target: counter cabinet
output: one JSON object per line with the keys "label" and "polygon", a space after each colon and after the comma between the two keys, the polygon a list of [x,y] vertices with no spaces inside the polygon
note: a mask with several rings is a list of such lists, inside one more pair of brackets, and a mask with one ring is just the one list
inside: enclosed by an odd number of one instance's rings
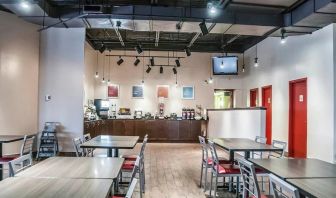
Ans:
{"label": "counter cabinet", "polygon": [[149,135],[149,140],[152,141],[182,142],[198,142],[198,136],[202,134],[202,131],[206,130],[207,121],[203,120],[133,120],[112,119],[108,120],[101,120],[84,122],[84,134],[90,133],[91,137],[95,137],[99,135],[120,135],[139,136],[141,141],[146,133]]}

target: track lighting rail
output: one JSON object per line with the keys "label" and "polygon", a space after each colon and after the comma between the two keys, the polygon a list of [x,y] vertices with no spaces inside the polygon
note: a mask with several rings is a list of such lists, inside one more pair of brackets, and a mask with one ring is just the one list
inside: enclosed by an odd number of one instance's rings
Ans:
{"label": "track lighting rail", "polygon": [[150,56],[134,55],[105,55],[105,56],[120,57],[133,57],[137,58],[135,57],[141,58],[139,57],[149,58],[153,58],[151,57],[158,58],[165,58],[178,59],[182,59],[187,57],[172,57],[168,56],[170,57],[166,56]]}

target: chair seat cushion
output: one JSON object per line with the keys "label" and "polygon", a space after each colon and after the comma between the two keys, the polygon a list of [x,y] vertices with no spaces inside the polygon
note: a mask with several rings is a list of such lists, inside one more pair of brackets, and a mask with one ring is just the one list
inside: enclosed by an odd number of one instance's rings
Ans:
{"label": "chair seat cushion", "polygon": [[255,168],[256,175],[257,174],[266,174],[267,172],[263,169],[259,168]]}
{"label": "chair seat cushion", "polygon": [[218,172],[220,174],[240,174],[240,170],[238,166],[230,164],[221,164],[217,166],[215,166],[215,170],[216,168]]}
{"label": "chair seat cushion", "polygon": [[124,198],[124,196],[113,196],[110,198]]}
{"label": "chair seat cushion", "polygon": [[10,156],[12,157],[3,156],[5,157],[1,157],[0,159],[0,163],[7,163],[17,158],[17,157],[12,156],[14,157]]}
{"label": "chair seat cushion", "polygon": [[[223,158],[220,158],[219,161],[220,164],[231,164],[231,161],[228,160]],[[212,158],[208,158],[207,163],[209,164],[207,165],[212,165],[213,161]]]}
{"label": "chair seat cushion", "polygon": [[135,166],[135,162],[133,161],[124,161],[123,166],[122,164],[122,169],[125,170],[133,170],[134,166]]}
{"label": "chair seat cushion", "polygon": [[125,158],[125,160],[132,161],[136,161],[136,160],[138,156],[139,155],[122,155],[121,158]]}

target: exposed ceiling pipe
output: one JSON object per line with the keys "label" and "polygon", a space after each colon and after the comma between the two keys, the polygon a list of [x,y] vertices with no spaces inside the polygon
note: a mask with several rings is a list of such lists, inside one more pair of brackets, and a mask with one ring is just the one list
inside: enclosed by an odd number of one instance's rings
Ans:
{"label": "exposed ceiling pipe", "polygon": [[241,36],[242,35],[236,35],[233,37],[220,47],[222,48],[223,49],[228,45],[233,42]]}
{"label": "exposed ceiling pipe", "polygon": [[80,15],[67,19],[63,21],[61,19],[61,21],[56,23],[42,28],[37,31],[40,32],[50,28],[56,26],[60,24],[63,24],[70,21],[75,19],[84,17],[88,15],[89,14],[84,14]]}
{"label": "exposed ceiling pipe", "polygon": [[115,31],[117,35],[121,45],[124,47],[125,45],[121,35],[119,31],[119,27],[114,27],[114,25],[111,19],[109,19],[111,25]]}

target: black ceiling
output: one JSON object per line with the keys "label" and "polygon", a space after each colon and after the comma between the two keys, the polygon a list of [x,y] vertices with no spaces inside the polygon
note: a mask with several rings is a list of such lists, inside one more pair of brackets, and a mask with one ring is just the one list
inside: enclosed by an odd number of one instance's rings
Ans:
{"label": "black ceiling", "polygon": [[[234,52],[241,53],[269,36],[281,36],[281,29],[287,30],[286,36],[306,34],[314,31],[333,21],[334,13],[321,13],[332,10],[327,5],[333,2],[332,0],[216,0],[29,0],[35,5],[33,13],[28,14],[21,12],[19,6],[14,6],[22,0],[0,0],[0,10],[14,13],[26,20],[43,26],[42,30],[52,27],[86,27],[86,40],[97,50],[103,45],[108,49],[114,50],[127,49],[133,49],[137,45],[141,45],[144,50],[162,50],[183,51],[188,45],[192,51],[203,52]],[[208,35],[202,35],[198,26],[204,19],[208,25],[215,24],[213,29]],[[98,5],[103,7],[100,13],[85,13],[83,6]],[[217,8],[216,16],[210,15],[208,7],[209,2]],[[179,30],[171,27],[180,22],[186,23],[187,28]],[[115,24],[118,20],[122,22],[121,28],[117,28]],[[330,20],[321,21],[319,13]],[[100,20],[107,20],[108,24],[102,25]],[[156,23],[153,28],[148,27],[152,23]]]}

